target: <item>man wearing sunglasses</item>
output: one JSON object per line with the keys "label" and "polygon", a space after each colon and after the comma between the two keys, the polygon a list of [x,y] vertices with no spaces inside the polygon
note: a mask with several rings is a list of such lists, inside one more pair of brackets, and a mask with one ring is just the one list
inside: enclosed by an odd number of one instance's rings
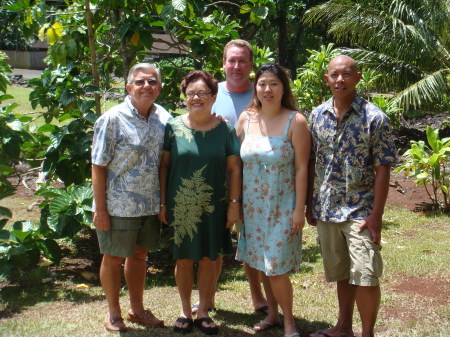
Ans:
{"label": "man wearing sunglasses", "polygon": [[143,296],[146,273],[146,260],[148,250],[157,249],[159,244],[159,222],[156,217],[160,210],[158,170],[161,156],[165,124],[171,119],[171,115],[161,106],[154,103],[162,88],[159,69],[149,63],[138,63],[130,69],[126,86],[128,94],[124,102],[112,108],[100,117],[95,123],[92,153],[92,180],[94,195],[94,212],[93,222],[96,228],[100,248],[103,258],[100,270],[100,278],[106,297],[109,309],[104,322],[107,331],[124,332],[127,328],[123,321],[119,301],[119,296],[121,285],[121,269],[124,262],[124,272],[130,298],[130,309],[127,315],[128,321],[154,327],[164,326],[164,322],[156,318],[151,311],[144,308]]}

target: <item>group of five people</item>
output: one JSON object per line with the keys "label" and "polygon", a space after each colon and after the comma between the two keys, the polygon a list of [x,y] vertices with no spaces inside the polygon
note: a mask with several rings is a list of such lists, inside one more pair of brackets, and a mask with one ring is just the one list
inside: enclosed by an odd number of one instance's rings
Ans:
{"label": "group of five people", "polygon": [[[99,273],[109,308],[104,324],[108,331],[126,331],[119,302],[122,262],[131,302],[127,320],[154,327],[165,326],[143,303],[147,252],[158,247],[160,221],[169,225],[171,252],[176,261],[175,278],[181,300],[181,312],[173,327],[174,332],[187,333],[195,326],[207,335],[216,335],[220,328],[208,315],[215,305],[215,296],[223,256],[232,254],[231,229],[235,224],[239,233],[236,259],[243,262],[249,283],[254,310],[266,313],[266,317],[254,325],[254,331],[263,331],[280,325],[279,306],[283,312],[284,337],[300,336],[296,329],[293,313],[293,290],[288,273],[301,267],[302,231],[306,219],[316,227],[327,281],[337,283],[339,319],[333,328],[315,332],[310,336],[354,336],[352,324],[355,301],[362,320],[362,336],[373,336],[380,300],[379,278],[383,269],[380,251],[381,222],[388,189],[390,166],[395,160],[395,151],[387,115],[357,95],[356,86],[361,76],[353,59],[342,54],[330,61],[325,79],[333,94],[331,99],[312,111],[308,121],[298,110],[290,88],[288,74],[276,63],[265,64],[258,69],[252,84],[249,78],[253,65],[253,52],[250,44],[243,40],[232,40],[225,46],[223,60],[226,80],[220,84],[209,72],[195,70],[186,75],[181,84],[181,90],[186,99],[187,113],[172,119],[169,113],[155,102],[162,88],[160,73],[152,64],[139,63],[130,70],[126,87],[128,94],[125,101],[102,115],[95,124],[92,156],[94,201],[94,221],[103,258]],[[197,281],[200,301],[192,306],[191,297],[194,281],[194,263],[198,263]]]}

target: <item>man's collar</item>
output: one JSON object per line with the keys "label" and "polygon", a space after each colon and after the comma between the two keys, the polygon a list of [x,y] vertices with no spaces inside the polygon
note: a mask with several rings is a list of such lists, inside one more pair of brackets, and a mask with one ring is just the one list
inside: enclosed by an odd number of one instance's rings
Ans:
{"label": "man's collar", "polygon": [[[351,103],[349,111],[353,110],[357,112],[357,113],[361,112],[364,101],[364,100],[357,92],[354,98]],[[324,103],[325,110],[334,113],[334,97],[332,97]]]}

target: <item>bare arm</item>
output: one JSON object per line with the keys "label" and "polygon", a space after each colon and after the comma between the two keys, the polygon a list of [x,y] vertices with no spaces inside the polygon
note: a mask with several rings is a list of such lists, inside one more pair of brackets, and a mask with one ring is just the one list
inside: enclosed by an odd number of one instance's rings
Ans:
{"label": "bare arm", "polygon": [[313,216],[313,193],[314,189],[315,169],[315,160],[311,157],[309,161],[308,172],[308,185],[307,190],[306,211],[306,217],[308,222],[310,226],[315,226],[317,225],[317,221],[316,220]]}
{"label": "bare arm", "polygon": [[308,167],[311,144],[311,139],[308,127],[307,126],[306,119],[299,113],[294,117],[290,132],[292,145],[294,149],[295,181],[295,191],[296,197],[295,208],[292,214],[291,221],[291,227],[293,234],[303,228],[305,223],[305,207],[307,194],[308,176]]}
{"label": "bare arm", "polygon": [[[239,156],[228,156],[227,159],[227,170],[229,174],[229,198],[231,199],[240,200],[242,180],[242,167],[241,160]],[[240,209],[241,203],[228,202],[228,206],[227,215],[226,228],[231,228],[234,224],[240,220]]]}
{"label": "bare arm", "polygon": [[238,120],[238,123],[236,127],[236,133],[241,144],[242,144],[243,141],[245,137],[245,129],[244,129],[246,121],[246,117],[247,113],[245,111],[243,112],[242,112]]}
{"label": "bare arm", "polygon": [[390,165],[381,165],[375,167],[374,198],[373,208],[371,213],[364,221],[359,230],[359,233],[366,228],[368,228],[372,235],[372,241],[377,244],[379,244],[381,240],[381,236],[382,218],[389,189],[390,169]]}
{"label": "bare arm", "polygon": [[106,166],[101,166],[92,164],[92,183],[94,195],[95,205],[95,211],[93,221],[95,227],[100,230],[109,230],[111,226],[110,217],[107,210],[106,195]]}
{"label": "bare arm", "polygon": [[163,151],[161,160],[160,165],[159,173],[160,185],[160,205],[161,203],[160,212],[158,215],[158,219],[164,224],[168,224],[167,217],[166,195],[167,191],[167,181],[169,162],[170,157],[170,153],[166,151]]}

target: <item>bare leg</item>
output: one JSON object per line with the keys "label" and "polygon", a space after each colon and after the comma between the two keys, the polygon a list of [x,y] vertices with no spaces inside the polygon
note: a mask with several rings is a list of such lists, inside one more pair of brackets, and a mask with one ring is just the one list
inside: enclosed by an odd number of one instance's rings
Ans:
{"label": "bare leg", "polygon": [[[181,317],[192,318],[191,307],[191,297],[193,285],[194,278],[193,273],[193,260],[185,259],[180,259],[176,261],[175,272],[175,278],[179,293],[181,299],[182,305]],[[187,323],[183,325],[177,322],[176,321],[175,325],[181,328],[187,328]]]}
{"label": "bare leg", "polygon": [[381,299],[381,292],[379,286],[358,286],[356,297],[356,302],[360,315],[362,323],[362,337],[374,337],[374,328],[376,321]]}
{"label": "bare leg", "polygon": [[[217,261],[211,261],[209,258],[205,257],[199,261],[198,273],[197,276],[197,280],[199,292],[199,306],[197,314],[197,318],[202,318],[209,317],[208,308],[211,298],[211,294],[214,290],[216,278],[216,269]],[[204,323],[204,327],[214,327],[216,324],[208,324]]]}
{"label": "bare leg", "polygon": [[[339,307],[339,314],[338,321],[335,327],[324,331],[327,334],[331,336],[354,336],[352,325],[353,313],[355,302],[357,289],[358,287],[348,283],[349,279],[337,281],[337,291]],[[311,334],[310,337],[323,337],[323,335],[317,334]]]}
{"label": "bare leg", "polygon": [[[267,316],[264,319],[265,322],[269,322],[277,325],[280,321],[278,307],[278,303],[275,297],[269,278],[263,273],[261,273],[261,276],[267,298],[268,307],[269,307]],[[254,329],[257,331],[265,330],[268,327],[262,323],[258,323],[254,325]]]}
{"label": "bare leg", "polygon": [[282,275],[272,276],[268,276],[273,294],[276,300],[279,304],[283,312],[284,318],[284,326],[285,334],[290,334],[296,331],[295,323],[292,310],[293,304],[293,291],[291,282],[287,273]]}
{"label": "bare leg", "polygon": [[119,300],[120,291],[121,283],[121,268],[124,258],[106,254],[103,256],[102,263],[100,269],[100,278],[103,289],[108,303],[108,307],[109,311],[111,317],[121,316],[121,310]]}
{"label": "bare leg", "polygon": [[268,305],[268,303],[263,294],[261,284],[261,273],[260,271],[250,267],[245,261],[243,264],[246,275],[249,283],[252,300],[253,306],[255,310]]}
{"label": "bare leg", "polygon": [[135,255],[126,259],[125,262],[125,277],[129,292],[130,300],[131,311],[136,314],[142,313],[144,310],[143,297],[146,275],[146,266],[147,250],[142,247],[136,246],[135,251]]}

